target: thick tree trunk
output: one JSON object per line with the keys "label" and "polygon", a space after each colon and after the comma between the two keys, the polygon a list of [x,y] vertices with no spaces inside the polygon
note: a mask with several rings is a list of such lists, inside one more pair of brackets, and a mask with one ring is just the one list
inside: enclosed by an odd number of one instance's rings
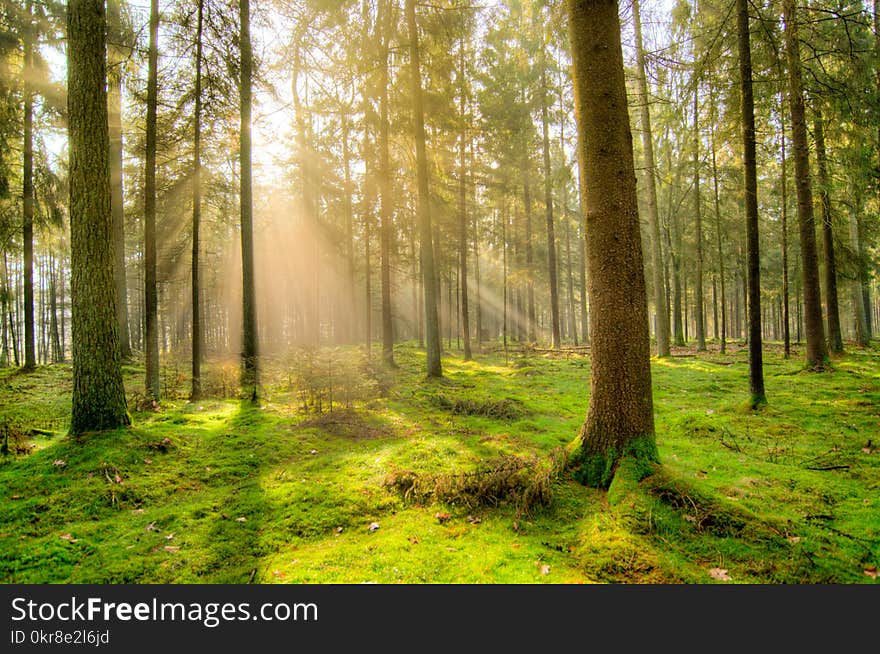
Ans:
{"label": "thick tree trunk", "polygon": [[73,340],[73,387],[70,432],[74,434],[114,428],[130,424],[121,372],[113,272],[112,224],[110,201],[109,142],[106,87],[106,26],[102,0],[71,0],[67,3],[68,109],[70,172],[71,300]]}
{"label": "thick tree trunk", "polygon": [[147,102],[144,207],[144,229],[145,341],[146,394],[155,402],[160,401],[159,354],[157,264],[156,225],[156,158],[158,85],[157,81],[159,9],[157,0],[151,0],[151,10],[149,22],[149,34]]}
{"label": "thick tree trunk", "polygon": [[789,103],[794,153],[796,192],[798,201],[798,216],[801,252],[801,271],[804,300],[804,317],[806,341],[806,363],[809,368],[820,370],[825,368],[827,361],[827,351],[822,314],[821,299],[809,159],[796,9],[794,0],[783,0],[786,50],[788,66]]}
{"label": "thick tree trunk", "polygon": [[843,352],[843,341],[840,323],[832,212],[831,208],[830,189],[824,132],[824,123],[821,110],[818,106],[814,108],[814,135],[816,146],[818,181],[822,223],[825,284],[828,348],[831,353],[839,354]]}
{"label": "thick tree trunk", "polygon": [[629,124],[617,2],[613,0],[568,0],[576,115],[579,128],[583,187],[589,190],[586,201],[587,226],[587,258],[591,312],[591,366],[589,408],[571,463],[580,481],[598,487],[608,487],[621,460],[630,457],[637,461],[640,476],[648,473],[647,463],[656,461],[650,363],[650,340],[631,134]]}
{"label": "thick tree trunk", "polygon": [[744,183],[747,239],[747,256],[749,347],[749,378],[751,398],[751,405],[754,409],[767,402],[763,377],[760,282],[760,265],[757,190],[757,174],[755,128],[748,4],[747,0],[737,0],[737,22],[743,144]]}
{"label": "thick tree trunk", "polygon": [[242,332],[242,364],[241,385],[252,401],[257,401],[257,387],[259,380],[257,326],[254,261],[252,167],[252,143],[251,130],[253,61],[250,28],[250,0],[239,0],[241,64],[240,79],[240,212],[241,230],[243,327]]}
{"label": "thick tree trunk", "polygon": [[638,0],[633,0],[633,16],[636,40],[638,75],[639,102],[646,182],[648,218],[652,274],[652,283],[655,317],[654,323],[658,357],[665,357],[670,355],[670,345],[668,315],[666,309],[661,242],[656,185],[656,173],[651,124],[646,67],[646,59],[644,49],[639,4]]}
{"label": "thick tree trunk", "polygon": [[437,307],[437,288],[431,219],[429,184],[421,77],[420,49],[415,8],[415,0],[406,0],[405,7],[409,38],[413,111],[413,125],[417,159],[418,208],[420,231],[420,254],[425,302],[426,368],[428,377],[442,377],[441,352]]}

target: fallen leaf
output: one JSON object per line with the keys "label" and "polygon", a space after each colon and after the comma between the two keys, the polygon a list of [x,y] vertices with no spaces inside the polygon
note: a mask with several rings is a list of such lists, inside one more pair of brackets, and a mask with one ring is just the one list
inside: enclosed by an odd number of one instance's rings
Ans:
{"label": "fallen leaf", "polygon": [[435,514],[435,517],[441,524],[447,521],[451,518],[450,514],[446,512],[439,512]]}
{"label": "fallen leaf", "polygon": [[143,461],[146,464],[151,464],[153,463],[152,459],[144,458]]}
{"label": "fallen leaf", "polygon": [[167,540],[169,540],[173,539],[175,534],[173,533],[171,533],[165,536],[166,541]]}
{"label": "fallen leaf", "polygon": [[170,552],[176,552],[180,550],[180,546],[174,546],[166,545],[165,547],[164,545],[164,550]]}
{"label": "fallen leaf", "polygon": [[795,544],[799,543],[802,539],[801,537],[795,536],[791,536],[793,537],[788,537],[788,541],[793,544]]}
{"label": "fallen leaf", "polygon": [[864,574],[872,578],[872,579],[876,579],[878,575],[878,571],[877,566],[872,566],[864,569]]}
{"label": "fallen leaf", "polygon": [[335,534],[340,534],[343,532],[343,528],[342,526],[338,526],[335,531],[337,533]]}
{"label": "fallen leaf", "polygon": [[137,515],[142,514],[144,513],[144,509],[140,508],[138,509],[134,509],[133,508],[132,513]]}
{"label": "fallen leaf", "polygon": [[243,523],[247,521],[246,517],[242,516],[235,518],[236,523],[237,522]]}
{"label": "fallen leaf", "polygon": [[865,448],[861,448],[861,452],[862,452],[866,454],[872,454],[875,450],[869,447],[863,447]]}
{"label": "fallen leaf", "polygon": [[11,495],[11,499],[15,500],[20,499],[23,497],[20,495],[13,495],[12,497]]}
{"label": "fallen leaf", "polygon": [[280,578],[282,578],[285,576],[284,573],[281,572],[277,570],[274,570],[273,572],[273,576]]}
{"label": "fallen leaf", "polygon": [[65,467],[67,464],[64,460],[58,459],[53,462],[53,466],[60,467]]}
{"label": "fallen leaf", "polygon": [[123,482],[123,480],[121,477],[117,472],[114,476],[114,479],[115,483],[120,484],[124,483]]}
{"label": "fallen leaf", "polygon": [[410,543],[415,545],[420,543],[420,541],[417,535],[412,535],[407,538]]}
{"label": "fallen leaf", "polygon": [[709,570],[709,575],[713,578],[722,581],[729,581],[732,579],[728,574],[728,570],[724,569],[717,568],[713,568]]}
{"label": "fallen leaf", "polygon": [[152,522],[148,524],[145,528],[145,531],[149,532],[152,531],[161,531],[161,529],[160,528],[156,526],[156,521],[152,521]]}
{"label": "fallen leaf", "polygon": [[469,515],[466,519],[468,523],[473,524],[478,524],[482,522],[481,518],[479,517],[474,517]]}
{"label": "fallen leaf", "polygon": [[511,547],[515,549],[519,549],[520,547],[520,543],[516,542],[515,542],[511,544]]}
{"label": "fallen leaf", "polygon": [[692,515],[686,514],[685,513],[684,518],[687,522],[693,523],[697,522],[697,518]]}
{"label": "fallen leaf", "polygon": [[311,451],[310,449],[310,454],[313,455],[319,454],[318,453],[318,451],[314,449],[312,449]]}
{"label": "fallen leaf", "polygon": [[369,525],[368,530],[370,533],[374,532],[380,528],[380,527],[379,523],[375,522],[374,522]]}
{"label": "fallen leaf", "polygon": [[514,531],[519,531],[519,525],[518,521],[514,521],[512,527]]}
{"label": "fallen leaf", "polygon": [[540,567],[540,571],[542,575],[549,575],[550,571],[550,566],[545,564]]}
{"label": "fallen leaf", "polygon": [[71,534],[69,533],[65,533],[60,535],[60,539],[66,540],[70,542],[77,542],[77,539],[73,538]]}
{"label": "fallen leaf", "polygon": [[706,479],[708,474],[706,471],[700,471],[696,473],[695,472],[695,477],[699,479]]}

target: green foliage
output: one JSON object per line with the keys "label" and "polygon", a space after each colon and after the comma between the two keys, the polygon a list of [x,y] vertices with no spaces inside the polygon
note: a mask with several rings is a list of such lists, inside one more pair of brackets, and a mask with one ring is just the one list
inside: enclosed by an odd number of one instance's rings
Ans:
{"label": "green foliage", "polygon": [[[585,487],[564,469],[560,448],[571,443],[585,418],[588,357],[525,354],[524,366],[507,366],[503,355],[480,355],[470,363],[449,355],[444,381],[424,380],[422,351],[409,345],[397,346],[386,397],[352,398],[349,410],[323,400],[323,414],[302,405],[302,391],[279,364],[266,367],[262,407],[218,396],[193,403],[171,397],[157,409],[133,413],[135,427],[74,440],[66,436],[70,366],[42,366],[33,374],[0,371],[0,424],[16,425],[31,452],[0,456],[0,580],[7,583],[348,583],[370,581],[385,583],[724,583],[709,574],[715,568],[727,570],[731,583],[873,583],[866,571],[880,563],[880,519],[877,507],[879,453],[876,449],[876,407],[880,397],[880,351],[854,351],[835,361],[834,371],[820,375],[803,372],[797,354],[788,362],[772,350],[766,356],[768,404],[760,413],[742,409],[748,394],[745,356],[710,354],[653,361],[659,467],[623,457],[607,491]],[[437,395],[478,402],[491,398],[528,398],[528,415],[513,419],[453,412],[434,403]],[[316,359],[334,357],[363,372],[355,350],[316,351]],[[142,369],[125,367],[128,388],[142,385]],[[526,378],[516,373],[528,367],[542,374]]]}

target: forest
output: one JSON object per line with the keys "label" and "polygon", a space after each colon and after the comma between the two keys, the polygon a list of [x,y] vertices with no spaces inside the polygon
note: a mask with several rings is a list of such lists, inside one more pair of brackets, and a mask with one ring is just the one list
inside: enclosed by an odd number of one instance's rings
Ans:
{"label": "forest", "polygon": [[281,0],[0,0],[0,579],[3,583],[828,584],[877,584],[880,539],[880,7],[862,0]]}

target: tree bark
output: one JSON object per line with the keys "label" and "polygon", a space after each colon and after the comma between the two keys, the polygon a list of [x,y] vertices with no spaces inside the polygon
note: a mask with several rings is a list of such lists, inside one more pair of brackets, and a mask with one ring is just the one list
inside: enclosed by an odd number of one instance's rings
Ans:
{"label": "tree bark", "polygon": [[670,355],[670,342],[668,318],[666,308],[661,243],[656,185],[656,173],[649,103],[649,94],[646,71],[647,66],[643,42],[639,4],[638,0],[633,0],[633,16],[635,31],[637,55],[639,100],[641,127],[646,182],[648,218],[652,274],[652,284],[655,318],[655,333],[658,357],[665,357]]}
{"label": "tree bark", "polygon": [[23,116],[23,168],[22,172],[23,216],[22,236],[23,240],[24,312],[24,370],[32,370],[36,367],[34,297],[34,247],[33,230],[34,205],[33,152],[33,128],[34,98],[31,79],[33,68],[34,30],[32,4],[28,1],[26,25],[23,36],[24,53]]}
{"label": "tree bark", "polygon": [[798,217],[801,253],[801,272],[803,288],[807,367],[817,370],[825,369],[827,361],[827,351],[822,314],[821,299],[809,159],[797,19],[794,0],[783,0],[786,50],[788,67],[789,101],[795,169],[795,181],[798,203]]}
{"label": "tree bark", "polygon": [[616,0],[567,0],[572,51],[576,117],[579,126],[583,188],[590,189],[586,199],[587,257],[591,311],[591,366],[589,408],[571,463],[578,479],[592,486],[608,488],[619,465],[626,457],[636,462],[639,476],[648,474],[648,463],[656,461],[650,363],[650,342],[638,207],[617,5]]}
{"label": "tree bark", "polygon": [[465,39],[462,38],[460,46],[460,76],[461,80],[460,97],[460,118],[461,122],[459,164],[459,261],[461,319],[463,342],[463,356],[465,361],[469,361],[472,357],[470,331],[468,293],[468,231],[466,161],[467,118],[466,111],[467,90],[465,81],[466,67]]}
{"label": "tree bark", "polygon": [[192,374],[190,400],[199,400],[201,393],[201,366],[203,338],[203,328],[201,322],[199,253],[200,246],[201,204],[201,131],[202,109],[202,59],[203,45],[202,40],[204,15],[204,0],[197,0],[197,25],[195,63],[196,67],[195,90],[194,133],[192,175],[193,193],[191,279],[192,349]]}
{"label": "tree bark", "polygon": [[[787,360],[790,356],[790,299],[788,257],[788,203],[786,161],[786,145],[784,113],[780,110],[780,131],[781,169],[780,190],[781,194],[782,276],[783,322],[784,356]],[[783,104],[780,97],[780,107]]]}
{"label": "tree bark", "polygon": [[250,0],[239,0],[241,61],[240,82],[240,210],[241,231],[243,325],[242,336],[242,366],[241,385],[250,396],[251,401],[257,401],[257,387],[259,380],[257,328],[255,285],[253,227],[252,152],[251,122],[253,61],[250,28]]}
{"label": "tree bark", "polygon": [[543,145],[544,181],[545,204],[548,245],[548,274],[550,291],[551,325],[552,343],[554,348],[558,349],[561,345],[556,251],[555,238],[555,226],[552,191],[552,173],[550,153],[546,66],[545,55],[545,46],[542,44],[541,97]]}
{"label": "tree bark", "polygon": [[121,372],[113,272],[112,224],[110,201],[109,140],[106,87],[106,26],[102,0],[69,0],[67,7],[68,103],[71,264],[71,300],[73,343],[73,387],[70,432],[74,434],[115,428],[130,424]]}
{"label": "tree bark", "polygon": [[442,377],[441,352],[437,306],[437,286],[433,245],[433,232],[431,224],[430,197],[421,78],[420,49],[414,0],[406,0],[405,6],[409,38],[413,111],[413,125],[417,159],[418,206],[420,233],[420,256],[424,288],[426,352],[426,367],[428,377]]}
{"label": "tree bark", "polygon": [[157,0],[151,0],[151,8],[149,22],[149,34],[146,134],[144,209],[144,232],[145,336],[145,361],[146,375],[145,384],[147,396],[157,403],[160,399],[158,324],[157,252],[156,241],[156,160],[158,85],[157,81],[159,9]]}
{"label": "tree bark", "polygon": [[694,113],[694,195],[696,262],[695,299],[695,312],[697,351],[706,351],[704,316],[703,285],[703,269],[702,220],[700,186],[700,154],[699,113],[698,94],[699,84],[695,83],[693,103]]}
{"label": "tree bark", "polygon": [[758,221],[756,148],[751,55],[748,7],[748,0],[737,0],[737,17],[738,47],[741,93],[741,109],[743,148],[744,184],[747,239],[748,320],[749,330],[749,378],[752,409],[767,403],[764,385],[763,370],[761,319],[760,274],[759,234]]}
{"label": "tree bark", "polygon": [[830,189],[824,132],[824,122],[821,110],[818,106],[814,108],[814,135],[816,146],[817,169],[822,225],[827,323],[828,349],[830,353],[839,354],[844,350],[839,314],[839,309],[832,212],[831,208]]}
{"label": "tree bark", "polygon": [[381,15],[379,19],[379,91],[380,97],[379,142],[380,230],[381,302],[383,359],[386,365],[393,366],[393,323],[391,293],[391,239],[392,235],[390,154],[389,147],[388,87],[389,83],[388,58],[388,40],[390,36],[391,25],[390,6],[387,0],[378,5]]}

